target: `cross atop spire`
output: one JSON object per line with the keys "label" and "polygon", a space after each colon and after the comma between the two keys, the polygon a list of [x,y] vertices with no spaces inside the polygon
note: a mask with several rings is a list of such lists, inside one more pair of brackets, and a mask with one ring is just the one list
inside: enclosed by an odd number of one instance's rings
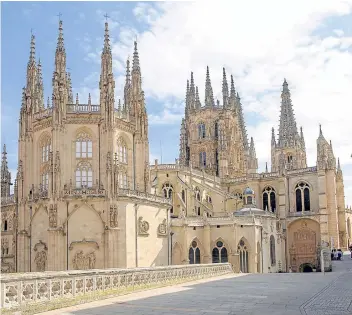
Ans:
{"label": "cross atop spire", "polygon": [[104,15],[104,16],[106,20],[107,23],[109,17],[107,13]]}

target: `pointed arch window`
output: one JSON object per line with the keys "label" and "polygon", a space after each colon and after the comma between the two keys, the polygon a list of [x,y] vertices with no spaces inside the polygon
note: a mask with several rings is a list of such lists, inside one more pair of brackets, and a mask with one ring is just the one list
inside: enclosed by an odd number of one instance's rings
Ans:
{"label": "pointed arch window", "polygon": [[228,262],[228,254],[227,250],[222,241],[217,241],[216,245],[213,249],[212,254],[212,263],[224,263]]}
{"label": "pointed arch window", "polygon": [[76,158],[83,158],[81,159],[88,158],[92,158],[92,140],[89,134],[85,133],[86,132],[83,132],[79,133],[76,139]]}
{"label": "pointed arch window", "polygon": [[75,174],[76,184],[76,188],[91,188],[93,185],[93,173],[91,165],[88,163],[83,163],[83,162],[78,164],[76,170]]}
{"label": "pointed arch window", "polygon": [[198,245],[197,241],[193,241],[189,249],[189,260],[190,264],[200,264],[200,255],[201,253],[199,248]]}
{"label": "pointed arch window", "polygon": [[51,141],[49,138],[46,142],[42,143],[41,149],[41,153],[42,157],[41,159],[43,163],[48,162],[49,158],[49,154],[51,151]]}
{"label": "pointed arch window", "polygon": [[263,191],[262,196],[263,205],[263,209],[266,210],[273,212],[277,211],[276,210],[276,194],[274,188],[270,187],[266,187]]}
{"label": "pointed arch window", "polygon": [[297,212],[306,211],[310,211],[311,207],[310,206],[310,188],[308,184],[303,182],[300,183],[295,186],[296,206],[296,210]]}
{"label": "pointed arch window", "polygon": [[216,121],[214,127],[214,133],[215,139],[218,139],[219,134],[219,130],[218,121]]}
{"label": "pointed arch window", "polygon": [[128,187],[127,172],[123,170],[124,171],[120,171],[118,175],[119,188],[123,189],[127,189]]}
{"label": "pointed arch window", "polygon": [[165,198],[170,199],[172,200],[173,196],[173,186],[169,183],[164,183],[162,187],[163,194]]}
{"label": "pointed arch window", "polygon": [[205,125],[204,123],[200,123],[198,126],[198,134],[200,139],[204,139],[206,136]]}
{"label": "pointed arch window", "polygon": [[270,254],[271,266],[275,266],[276,264],[276,258],[275,243],[275,239],[273,235],[271,235],[270,238]]}
{"label": "pointed arch window", "polygon": [[122,138],[119,138],[117,142],[117,149],[118,161],[121,163],[127,164],[128,162],[128,151],[127,146],[125,142]]}
{"label": "pointed arch window", "polygon": [[204,167],[206,167],[206,152],[200,152],[199,155],[199,164],[201,168]]}
{"label": "pointed arch window", "polygon": [[239,254],[240,264],[240,271],[243,273],[248,273],[249,271],[249,261],[248,263],[249,255],[248,250],[246,245],[243,239],[241,239],[238,245],[238,247],[237,249]]}
{"label": "pointed arch window", "polygon": [[198,187],[196,187],[195,192],[195,196],[197,201],[201,201],[201,193]]}

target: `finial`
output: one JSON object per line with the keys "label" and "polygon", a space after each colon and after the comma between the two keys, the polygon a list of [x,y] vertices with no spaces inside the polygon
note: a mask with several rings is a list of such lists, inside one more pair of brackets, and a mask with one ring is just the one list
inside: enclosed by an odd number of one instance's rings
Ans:
{"label": "finial", "polygon": [[105,28],[104,41],[104,46],[103,51],[104,53],[109,52],[110,52],[110,43],[109,34],[108,23],[106,20],[105,24]]}
{"label": "finial", "polygon": [[79,100],[78,93],[76,93],[76,105],[80,104],[79,103]]}
{"label": "finial", "polygon": [[91,105],[91,95],[89,92],[88,99],[88,105]]}
{"label": "finial", "polygon": [[268,173],[268,163],[266,162],[265,172]]}
{"label": "finial", "polygon": [[4,144],[3,147],[3,152],[2,152],[5,156],[7,154],[6,149],[6,144]]}
{"label": "finial", "polygon": [[135,40],[134,43],[134,47],[133,60],[132,71],[138,71],[140,70],[139,59],[137,44],[137,40]]}
{"label": "finial", "polygon": [[61,20],[62,15],[59,11],[59,14],[57,15],[59,18],[59,23]]}
{"label": "finial", "polygon": [[32,33],[32,29],[31,32],[31,38],[30,49],[30,53],[29,64],[35,64],[35,37]]}
{"label": "finial", "polygon": [[319,125],[319,136],[323,136],[322,130],[322,126],[320,123]]}
{"label": "finial", "polygon": [[59,13],[59,33],[57,45],[57,51],[64,51],[64,47],[63,30],[63,24],[61,18],[61,13]]}
{"label": "finial", "polygon": [[340,161],[338,156],[338,161],[337,165],[338,163],[337,168],[339,170],[341,170]]}

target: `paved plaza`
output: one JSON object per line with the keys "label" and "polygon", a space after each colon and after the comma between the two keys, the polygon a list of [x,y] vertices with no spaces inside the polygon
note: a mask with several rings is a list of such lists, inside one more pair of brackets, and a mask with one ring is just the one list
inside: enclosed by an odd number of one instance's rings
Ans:
{"label": "paved plaza", "polygon": [[42,313],[48,315],[102,315],[123,314],[150,315],[221,314],[246,315],[250,314],[291,315],[301,314],[312,315],[337,315],[352,314],[352,260],[346,254],[343,261],[333,262],[333,272],[324,274],[320,273],[311,273],[297,274],[293,273],[277,274],[230,275],[208,280],[202,280],[175,286],[150,290],[86,304],[59,310]]}

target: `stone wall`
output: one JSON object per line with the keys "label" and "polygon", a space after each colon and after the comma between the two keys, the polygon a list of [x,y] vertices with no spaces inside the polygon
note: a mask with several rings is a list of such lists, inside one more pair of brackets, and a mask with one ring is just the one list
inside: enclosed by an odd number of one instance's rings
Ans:
{"label": "stone wall", "polygon": [[77,271],[67,271],[17,274],[3,274],[0,276],[1,282],[1,309],[16,309],[25,307],[29,305],[45,304],[49,302],[58,302],[62,301],[61,308],[65,305],[64,301],[86,296],[96,300],[99,294],[112,293],[118,294],[118,292],[126,290],[138,290],[150,287],[170,284],[232,273],[231,264],[226,263],[222,264],[210,264],[178,266],[172,266],[149,268],[119,269],[106,269],[102,270],[98,269]]}

